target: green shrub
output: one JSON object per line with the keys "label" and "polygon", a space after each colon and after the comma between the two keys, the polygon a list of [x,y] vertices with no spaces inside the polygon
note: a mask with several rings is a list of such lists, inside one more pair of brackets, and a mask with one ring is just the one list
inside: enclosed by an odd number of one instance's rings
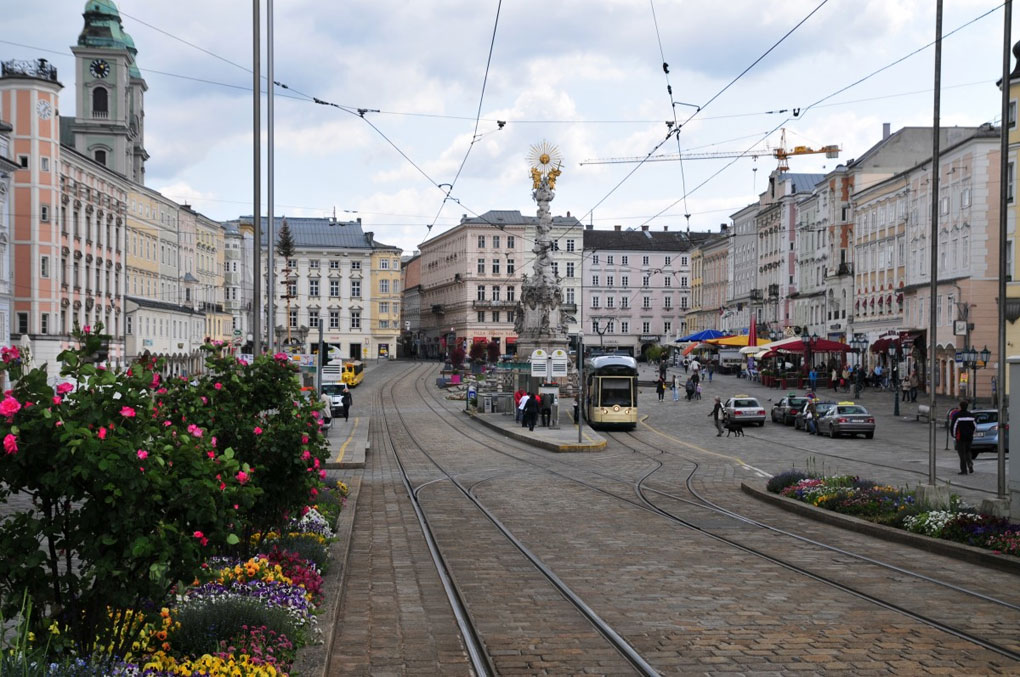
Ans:
{"label": "green shrub", "polygon": [[295,553],[302,558],[312,562],[324,573],[328,569],[330,544],[321,542],[315,535],[285,534],[270,541],[266,541],[263,549],[277,547],[281,550]]}
{"label": "green shrub", "polygon": [[779,493],[785,488],[797,484],[799,481],[813,477],[813,475],[801,470],[791,470],[773,476],[768,480],[767,487],[767,491],[774,493]]}
{"label": "green shrub", "polygon": [[212,654],[219,650],[221,641],[230,641],[239,635],[243,626],[252,627],[264,627],[269,630],[295,639],[303,634],[284,608],[271,606],[261,600],[236,597],[229,597],[204,603],[189,605],[177,611],[174,617],[181,625],[168,636],[174,655],[198,657],[206,653]]}

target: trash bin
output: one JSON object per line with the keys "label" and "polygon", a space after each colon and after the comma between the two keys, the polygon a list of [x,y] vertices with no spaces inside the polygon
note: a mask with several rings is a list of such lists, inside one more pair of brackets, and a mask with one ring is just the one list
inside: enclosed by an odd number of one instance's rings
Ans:
{"label": "trash bin", "polygon": [[493,413],[493,397],[490,395],[483,395],[483,413],[488,414]]}

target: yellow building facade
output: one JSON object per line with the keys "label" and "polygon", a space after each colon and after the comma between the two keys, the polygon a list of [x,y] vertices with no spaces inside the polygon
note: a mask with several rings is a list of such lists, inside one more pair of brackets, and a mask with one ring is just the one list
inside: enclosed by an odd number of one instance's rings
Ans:
{"label": "yellow building facade", "polygon": [[385,359],[395,359],[400,334],[401,272],[400,260],[401,250],[395,247],[385,247],[373,250],[371,257],[371,275],[370,286],[371,320],[372,348],[374,352],[366,357]]}

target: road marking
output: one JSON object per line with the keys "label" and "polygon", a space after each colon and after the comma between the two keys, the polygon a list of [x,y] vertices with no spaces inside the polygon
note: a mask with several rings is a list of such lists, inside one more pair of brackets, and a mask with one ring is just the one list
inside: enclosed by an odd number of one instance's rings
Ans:
{"label": "road marking", "polygon": [[358,426],[360,418],[356,417],[350,434],[346,441],[341,446],[339,450],[339,454],[335,462],[336,463],[341,463],[347,448],[353,438]]}
{"label": "road marking", "polygon": [[734,461],[741,466],[753,471],[762,477],[771,477],[772,475],[747,463],[738,457],[730,455],[713,452],[670,435],[659,430],[650,425],[646,421],[640,423],[654,433],[682,445],[706,454],[729,460]]}

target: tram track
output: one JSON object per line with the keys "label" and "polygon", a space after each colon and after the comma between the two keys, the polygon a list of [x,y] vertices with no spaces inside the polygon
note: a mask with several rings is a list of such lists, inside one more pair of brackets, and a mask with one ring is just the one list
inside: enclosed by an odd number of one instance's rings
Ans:
{"label": "tram track", "polygon": [[[677,456],[694,467],[685,480],[685,486],[695,501],[647,485],[647,480],[665,465],[630,445],[623,446],[645,456],[653,463],[652,469],[632,485],[640,503],[577,478],[553,470],[543,463],[539,464],[483,443],[492,450],[630,504],[643,507],[661,516],[727,544],[868,602],[905,616],[917,622],[967,641],[1015,661],[1020,661],[1020,647],[1012,648],[892,602],[808,569],[795,563],[772,555],[713,532],[674,514],[657,505],[645,495],[645,491],[714,513],[775,534],[792,538],[804,544],[883,569],[899,576],[904,576],[951,591],[956,594],[1015,613],[1020,612],[1020,605],[864,555],[840,548],[772,526],[720,506],[698,493],[691,484],[699,467],[697,463],[672,451],[649,444],[631,432],[626,434],[657,452]],[[578,468],[573,464],[553,459],[526,447],[522,450],[561,465],[619,483],[628,482],[595,470]],[[440,410],[428,404],[438,415]],[[418,392],[424,396],[419,383]]]}
{"label": "tram track", "polygon": [[[474,434],[468,436],[475,442],[499,454],[647,511],[681,526],[695,530],[729,546],[763,559],[775,565],[802,575],[839,591],[901,615],[918,623],[961,639],[1014,661],[1020,661],[1020,652],[979,635],[943,622],[814,572],[795,563],[784,560],[714,533],[694,523],[686,523],[683,518],[658,505],[647,496],[645,492],[676,501],[760,528],[769,526],[713,503],[695,491],[691,483],[698,469],[696,462],[684,484],[696,501],[653,487],[649,480],[665,464],[630,445],[622,445],[639,453],[651,462],[652,468],[637,480],[628,480],[587,468],[580,468],[561,459],[553,459],[525,445],[512,450],[542,459],[540,463],[506,451],[507,440],[476,429],[470,429]],[[795,534],[787,533],[806,544],[813,544],[845,557],[882,567],[897,575],[906,576],[952,590],[955,594],[964,595],[982,602],[1004,608],[1010,613],[1017,611],[1017,605],[960,586],[956,586],[892,564],[833,547]],[[628,484],[638,496],[636,500],[549,467],[549,461],[560,467],[593,475],[617,485]],[[434,406],[440,399],[423,387],[420,377],[415,382],[415,390],[423,403],[444,421],[452,412],[448,406]],[[477,489],[494,477],[484,477],[468,487],[458,488],[477,500]],[[654,450],[676,456],[674,452],[658,448],[634,436],[635,440]],[[465,430],[445,421],[463,435]],[[679,457],[687,463],[694,463],[689,459]]]}
{"label": "tram track", "polygon": [[[422,501],[422,491],[441,483],[454,486],[505,538],[590,624],[630,665],[640,675],[658,675],[657,671],[626,641],[549,568],[490,511],[457,476],[447,470],[416,438],[397,404],[393,392],[401,378],[388,384],[388,393],[380,396],[383,412],[391,411],[407,434],[407,438],[442,476],[414,485],[398,450],[399,446],[390,425],[385,428],[405,488],[426,539],[435,565],[465,641],[475,673],[479,675],[497,674],[496,663],[486,649],[485,641],[473,618],[462,588],[456,584],[456,577],[448,560],[437,543],[434,526]],[[416,384],[421,380],[415,377]]]}

